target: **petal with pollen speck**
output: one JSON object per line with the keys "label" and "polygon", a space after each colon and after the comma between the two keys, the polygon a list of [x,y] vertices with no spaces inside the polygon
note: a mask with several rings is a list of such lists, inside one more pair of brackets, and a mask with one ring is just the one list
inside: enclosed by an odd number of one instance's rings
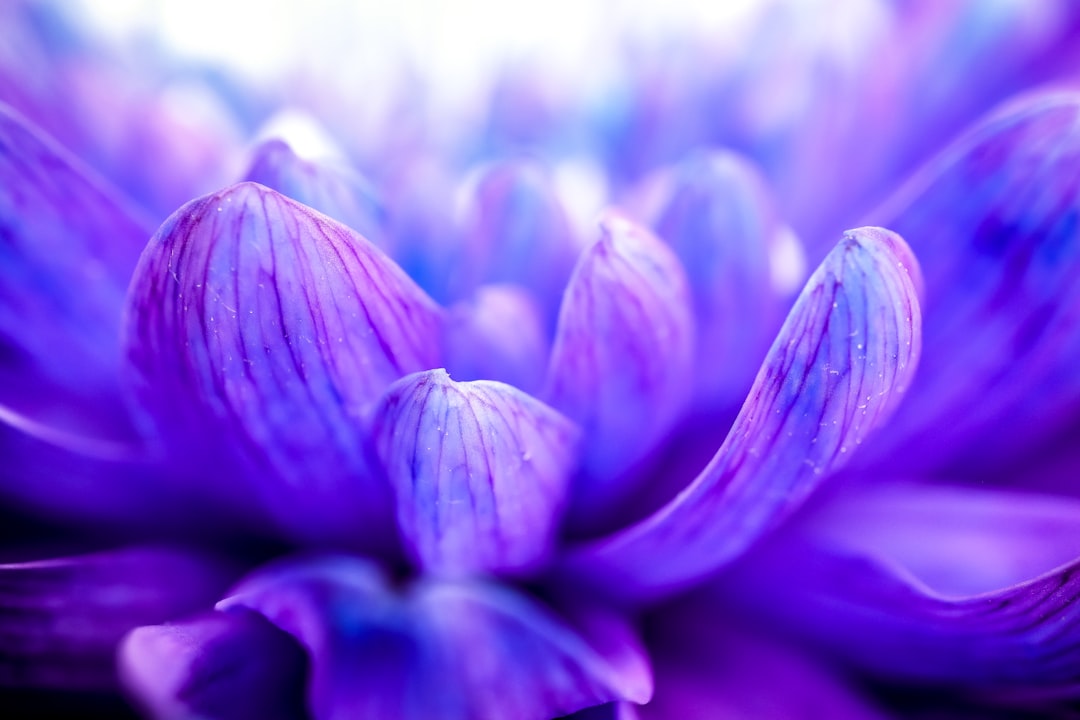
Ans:
{"label": "petal with pollen speck", "polygon": [[618,588],[625,599],[644,598],[674,591],[728,564],[799,506],[832,472],[842,466],[869,434],[891,414],[914,374],[920,350],[920,313],[917,295],[917,263],[899,236],[876,227],[849,231],[810,278],[773,345],[741,411],[713,460],[681,494],[642,522],[577,549],[568,562],[586,583]]}
{"label": "petal with pollen speck", "polygon": [[409,373],[439,365],[442,311],[379,250],[344,226],[263,186],[245,182],[187,204],[166,222],[145,251],[130,289],[125,351],[135,393],[180,456],[203,453],[204,473],[217,492],[229,494],[234,502],[264,508],[289,531],[305,536],[344,538],[379,534],[378,519],[387,516],[388,493],[372,477],[361,447],[361,417],[391,382]]}

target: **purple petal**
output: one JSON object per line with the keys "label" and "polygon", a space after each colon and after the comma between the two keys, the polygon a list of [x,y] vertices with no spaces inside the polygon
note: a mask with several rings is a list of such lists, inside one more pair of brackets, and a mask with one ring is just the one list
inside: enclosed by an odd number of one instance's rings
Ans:
{"label": "purple petal", "polygon": [[119,650],[119,672],[122,683],[148,715],[158,718],[204,718],[208,720],[301,720],[307,716],[304,704],[305,655],[294,639],[253,611],[238,610],[233,612],[212,612],[178,623],[137,628],[127,635]]}
{"label": "purple petal", "polygon": [[485,169],[477,180],[464,223],[458,282],[462,291],[470,292],[482,283],[506,283],[521,285],[538,298],[545,313],[545,329],[553,325],[558,301],[573,268],[578,249],[570,230],[568,219],[545,168],[535,162],[524,160],[502,162]]}
{"label": "purple petal", "polygon": [[883,442],[887,466],[948,462],[994,469],[1004,456],[1031,446],[1073,420],[1080,409],[1080,374],[1075,372],[1075,360],[1080,351],[1080,283],[1075,281],[1080,264],[1080,94],[1041,94],[1015,103],[985,122],[934,161],[874,217],[909,238],[922,265],[926,282],[925,345],[928,349],[919,378]]}
{"label": "purple petal", "polygon": [[342,163],[327,161],[306,160],[299,157],[285,141],[275,139],[264,142],[254,152],[254,158],[245,179],[266,186],[351,228],[387,251],[387,237],[384,227],[384,211],[373,187],[363,178]]}
{"label": "purple petal", "polygon": [[[356,538],[376,529],[373,518],[385,517],[385,490],[371,478],[361,449],[359,417],[391,382],[408,373],[439,365],[442,312],[390,260],[353,231],[260,185],[243,183],[189,203],[165,223],[145,252],[131,287],[126,345],[137,394],[178,450],[191,455],[214,453],[242,464],[242,472],[229,471],[231,487],[219,481],[216,488],[268,510],[272,517],[301,536]],[[251,488],[237,482],[245,475],[252,480]]]}
{"label": "purple petal", "polygon": [[775,206],[763,177],[748,160],[729,152],[699,153],[650,182],[648,207],[643,208],[656,234],[671,245],[687,272],[697,325],[697,364],[700,374],[696,401],[708,407],[736,405],[747,393],[757,369],[783,319],[783,288],[777,286],[776,276],[785,274],[783,251],[795,241],[790,231],[779,222]]}
{"label": "purple petal", "polygon": [[0,565],[0,687],[49,688],[72,690],[112,690],[115,686],[114,649],[124,634],[140,625],[156,623],[210,605],[229,581],[221,566],[197,554],[163,548],[129,548],[90,555]]}
{"label": "purple petal", "polygon": [[448,311],[448,325],[444,341],[447,369],[454,376],[464,380],[495,380],[508,383],[526,392],[535,392],[542,384],[549,354],[549,344],[543,316],[539,305],[527,291],[515,285],[486,285],[479,288],[471,301],[456,304]]}
{"label": "purple petal", "polygon": [[549,369],[545,400],[583,427],[586,478],[575,486],[574,511],[585,517],[604,511],[614,500],[633,491],[633,470],[667,435],[685,407],[693,381],[694,326],[685,274],[673,252],[651,234],[617,214],[609,214],[601,223],[601,236],[580,258],[564,297]]}
{"label": "purple petal", "polygon": [[627,599],[670,592],[729,563],[794,510],[889,416],[912,378],[920,351],[920,316],[916,286],[917,264],[901,238],[877,227],[850,231],[810,278],[778,336],[730,433],[713,459],[692,484],[667,505],[635,526],[581,548],[569,564],[586,580],[600,587],[615,586]]}
{"label": "purple petal", "polygon": [[398,524],[414,556],[425,569],[452,573],[476,571],[527,571],[543,561],[549,553],[577,459],[577,429],[559,413],[509,385],[485,381],[455,383],[442,369],[409,376],[392,386],[374,413],[373,444],[396,495]]}
{"label": "purple petal", "polygon": [[[1080,546],[1075,530],[1080,520],[1080,503],[1066,499],[923,485],[868,487],[841,496],[748,557],[730,579],[730,592],[779,629],[791,632],[846,662],[894,680],[971,687],[990,694],[1023,691],[1076,696],[1080,689],[1080,605],[1077,601]],[[782,586],[783,602],[773,593]]]}
{"label": "purple petal", "polygon": [[248,607],[295,637],[308,650],[311,666],[309,705],[316,719],[349,718],[548,718],[611,700],[647,701],[652,689],[647,662],[626,627],[612,618],[589,618],[584,635],[527,597],[494,585],[423,582],[401,597],[395,596],[377,569],[360,559],[340,557],[290,561],[258,572],[245,581],[219,607]]}
{"label": "purple petal", "polygon": [[832,720],[882,720],[885,716],[871,707],[844,678],[819,657],[807,657],[795,649],[765,635],[756,635],[735,626],[722,607],[697,598],[662,607],[650,621],[651,652],[656,670],[656,693],[653,701],[641,709],[641,720],[713,720],[717,718],[753,718],[757,720],[783,720],[828,718]]}
{"label": "purple petal", "polygon": [[4,106],[0,105],[0,366],[0,408],[70,431],[131,437],[129,422],[119,400],[119,329],[127,282],[150,233],[148,225],[119,195],[74,158]]}

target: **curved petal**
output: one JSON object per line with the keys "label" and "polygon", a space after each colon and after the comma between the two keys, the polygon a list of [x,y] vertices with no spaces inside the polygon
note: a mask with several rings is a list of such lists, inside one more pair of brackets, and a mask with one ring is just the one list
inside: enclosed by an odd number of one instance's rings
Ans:
{"label": "curved petal", "polygon": [[1005,457],[1027,448],[1074,420],[1080,410],[1080,374],[1075,373],[1075,359],[1080,353],[1080,135],[1080,93],[1040,94],[1014,103],[986,121],[935,160],[872,217],[908,238],[922,265],[926,284],[925,356],[919,376],[887,436],[879,436],[881,461],[889,467],[942,464],[994,470]]}
{"label": "curved petal", "polygon": [[581,257],[564,296],[543,399],[583,427],[586,478],[575,484],[574,511],[584,517],[605,511],[613,500],[632,492],[635,466],[664,440],[685,407],[693,381],[694,326],[686,278],[677,258],[662,242],[628,220],[612,212],[601,221],[601,236]]}
{"label": "curved petal", "polygon": [[373,187],[360,176],[344,165],[328,161],[306,160],[299,157],[285,141],[275,139],[264,142],[255,149],[253,159],[245,179],[266,186],[351,228],[392,255],[385,230],[385,213]]}
{"label": "curved petal", "polygon": [[361,448],[359,418],[390,382],[410,372],[439,365],[442,312],[389,259],[351,230],[260,185],[243,183],[189,203],[166,221],[144,254],[131,287],[125,349],[136,392],[174,448],[197,457],[210,451],[240,464],[253,486],[214,487],[221,492],[233,492],[238,502],[267,508],[274,519],[301,536],[356,538],[385,513],[385,490],[371,478]]}
{"label": "curved petal", "polygon": [[574,266],[578,249],[571,232],[568,218],[546,169],[537,162],[522,159],[502,162],[483,169],[476,181],[464,221],[458,276],[461,291],[470,292],[482,283],[503,283],[521,285],[539,299],[543,313],[545,332],[554,324],[559,299]]}
{"label": "curved petal", "polygon": [[646,659],[620,621],[589,622],[584,636],[530,598],[491,584],[423,582],[402,597],[396,596],[374,566],[356,558],[326,557],[286,562],[263,569],[241,583],[219,608],[250,607],[296,638],[308,651],[311,663],[310,706],[316,719],[343,718],[494,719],[508,717],[545,719],[611,700],[647,701],[652,688]]}
{"label": "curved petal", "polygon": [[119,649],[119,674],[124,687],[150,716],[157,718],[199,718],[203,720],[302,720],[307,717],[304,703],[305,655],[294,639],[254,612],[239,610],[230,613],[214,612],[176,623],[136,628],[125,637]]}
{"label": "curved petal", "polygon": [[443,369],[411,375],[392,386],[374,413],[373,446],[396,494],[398,524],[412,552],[426,570],[447,573],[483,571],[527,571],[546,559],[551,549],[577,458],[577,428],[557,412],[509,385],[483,381],[455,383]]}
{"label": "curved petal", "polygon": [[198,554],[165,548],[135,547],[87,555],[29,562],[0,564],[0,687],[45,688],[72,690],[112,690],[115,686],[114,648],[126,632],[139,625],[157,623],[210,605],[230,580],[222,566]]}
{"label": "curved petal", "polygon": [[916,287],[917,264],[901,238],[877,227],[850,231],[810,278],[778,336],[731,431],[712,461],[678,497],[643,521],[623,531],[580,548],[568,563],[583,579],[601,588],[611,584],[626,599],[668,593],[729,563],[794,510],[890,415],[912,378],[920,351],[920,316]]}
{"label": "curved petal", "polygon": [[[1080,520],[1080,502],[1008,492],[910,485],[863,488],[835,499],[748,557],[724,584],[754,612],[763,614],[771,625],[805,639],[846,662],[893,680],[974,688],[993,695],[1021,692],[1076,697],[1080,692],[1080,614],[1076,528]],[[783,587],[783,602],[773,602],[778,587]]]}
{"label": "curved petal", "polygon": [[791,277],[800,285],[805,278],[797,252],[792,254],[789,248],[798,246],[790,230],[783,226],[765,180],[750,161],[729,151],[700,152],[655,178],[643,192],[647,195],[642,211],[658,236],[673,247],[687,273],[697,325],[697,365],[699,377],[694,402],[707,408],[735,406],[747,393],[758,367],[782,321],[786,293],[799,287],[787,287]]}
{"label": "curved petal", "polygon": [[527,392],[536,392],[543,382],[549,355],[549,342],[542,313],[538,304],[526,290],[514,285],[485,285],[478,289],[471,300],[456,304],[449,309],[446,333],[443,341],[448,372],[463,380],[494,380],[507,383]]}
{"label": "curved petal", "polygon": [[74,158],[11,111],[0,104],[0,408],[70,431],[131,438],[131,427],[119,399],[120,323],[127,282],[151,231],[148,224],[119,195]]}

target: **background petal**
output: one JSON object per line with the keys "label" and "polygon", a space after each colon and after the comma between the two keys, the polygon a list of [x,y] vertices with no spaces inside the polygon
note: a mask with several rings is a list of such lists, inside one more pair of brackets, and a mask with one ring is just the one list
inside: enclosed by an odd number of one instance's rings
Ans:
{"label": "background petal", "polygon": [[63,430],[128,441],[134,435],[119,398],[120,326],[126,285],[151,231],[150,225],[118,192],[8,108],[0,104],[0,405],[9,411]]}
{"label": "background petal", "polygon": [[114,652],[124,633],[140,625],[156,623],[209,606],[231,580],[226,569],[214,560],[195,553],[158,547],[132,547],[100,553],[28,562],[0,564],[0,686],[68,690],[112,690],[116,688]]}
{"label": "background petal", "polygon": [[632,491],[643,475],[636,466],[665,439],[685,408],[693,381],[695,331],[685,273],[671,250],[641,227],[612,212],[601,221],[601,237],[582,254],[564,296],[543,399],[582,426],[584,441],[584,477],[575,484],[571,520],[593,524],[602,521],[598,516],[611,512],[613,503]]}
{"label": "background petal", "polygon": [[985,121],[931,163],[871,217],[907,237],[920,260],[926,284],[925,358],[918,378],[877,453],[885,469],[950,466],[957,473],[996,472],[1004,461],[1042,442],[1076,419],[1080,410],[1080,376],[1075,371],[1075,359],[1080,351],[1080,114],[1080,94],[1044,92],[1013,103]]}

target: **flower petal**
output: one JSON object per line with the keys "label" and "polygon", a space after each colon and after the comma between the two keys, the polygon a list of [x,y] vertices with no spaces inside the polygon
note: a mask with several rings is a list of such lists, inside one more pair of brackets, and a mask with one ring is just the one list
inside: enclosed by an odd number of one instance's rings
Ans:
{"label": "flower petal", "polygon": [[135,547],[89,555],[29,562],[0,564],[0,687],[30,687],[75,690],[112,690],[115,686],[114,651],[124,633],[140,625],[160,622],[212,603],[229,581],[221,566],[200,555],[172,549]]}
{"label": "flower petal", "polygon": [[389,259],[351,230],[260,185],[243,183],[189,203],[163,225],[143,256],[131,287],[126,345],[136,393],[178,450],[196,456],[210,452],[238,462],[254,486],[230,488],[240,502],[267,509],[276,520],[303,537],[358,538],[385,512],[385,491],[371,478],[361,448],[359,418],[390,382],[410,372],[439,365],[442,312]]}
{"label": "flower petal", "polygon": [[390,717],[435,719],[548,718],[618,698],[646,702],[652,689],[647,662],[624,625],[613,619],[588,622],[584,636],[534,601],[510,590],[489,584],[424,582],[397,598],[375,567],[357,558],[327,557],[284,562],[254,573],[219,608],[248,607],[300,640],[311,660],[310,707],[316,720]]}
{"label": "flower petal", "polygon": [[127,282],[150,232],[149,225],[119,195],[74,158],[11,111],[0,104],[0,368],[0,407],[67,430],[131,436],[130,425],[119,399],[119,328]]}
{"label": "flower petal", "polygon": [[888,204],[872,216],[911,240],[926,279],[925,345],[928,350],[917,382],[886,436],[880,436],[882,461],[890,467],[943,463],[994,469],[1006,455],[1027,448],[1073,420],[1080,409],[1080,376],[1075,371],[1075,359],[1080,353],[1080,285],[1076,280],[1080,260],[1080,94],[1040,94],[1012,104],[981,125],[934,161]]}
{"label": "flower petal", "polygon": [[482,285],[471,300],[453,305],[448,312],[448,325],[444,340],[447,368],[452,375],[463,380],[494,380],[507,383],[527,392],[535,392],[542,384],[549,354],[549,342],[541,309],[530,293],[517,285]]}
{"label": "flower petal", "polygon": [[139,627],[127,635],[119,649],[119,671],[122,683],[149,715],[158,718],[202,718],[208,720],[246,720],[252,718],[271,720],[301,720],[307,716],[304,704],[305,655],[294,639],[253,611],[238,610],[230,613],[219,612],[207,613],[179,623]]}
{"label": "flower petal", "polygon": [[543,309],[546,330],[554,324],[558,301],[574,266],[578,248],[571,233],[568,219],[546,169],[535,161],[511,160],[484,169],[476,182],[464,222],[458,282],[461,292],[470,292],[482,283],[504,283],[521,285],[538,298]]}
{"label": "flower petal", "polygon": [[285,141],[276,139],[264,142],[255,149],[253,160],[245,179],[266,186],[351,228],[387,252],[387,238],[384,227],[385,213],[373,187],[363,178],[343,164],[324,160],[306,160],[299,157]]}
{"label": "flower petal", "polygon": [[[1058,497],[1038,497],[1018,493],[916,485],[867,487],[841,495],[749,556],[724,583],[731,594],[778,629],[788,631],[852,665],[894,680],[975,688],[990,694],[1025,691],[1076,697],[1080,691],[1080,585],[1078,581],[1080,546],[1075,530],[1080,520],[1080,503]],[[783,586],[783,603],[774,601],[776,588]]]}
{"label": "flower petal", "polygon": [[920,351],[920,315],[914,278],[918,266],[901,238],[878,227],[850,231],[810,278],[778,336],[730,433],[709,465],[678,497],[639,524],[580,548],[569,563],[583,579],[600,588],[614,584],[625,598],[645,597],[670,592],[729,563],[794,510],[886,419],[911,381]]}
{"label": "flower petal", "polygon": [[601,221],[601,236],[581,257],[565,293],[549,368],[545,400],[583,427],[586,478],[575,486],[574,511],[586,516],[604,511],[616,499],[633,491],[633,469],[665,438],[684,409],[693,381],[694,326],[685,274],[674,254],[650,233],[612,212]]}
{"label": "flower petal", "polygon": [[708,407],[736,405],[746,395],[757,369],[783,319],[783,301],[791,274],[798,284],[805,280],[796,258],[784,253],[795,242],[792,233],[779,222],[775,206],[763,177],[749,161],[731,152],[698,153],[653,179],[645,190],[646,206],[641,208],[657,235],[671,245],[687,272],[697,326],[697,362],[699,378],[695,400]]}
{"label": "flower petal", "polygon": [[542,403],[506,384],[484,381],[456,383],[442,370],[414,374],[393,385],[374,413],[373,445],[396,494],[398,524],[413,553],[426,570],[452,573],[478,571],[527,571],[543,561],[550,551],[577,458],[577,429],[565,418]]}

